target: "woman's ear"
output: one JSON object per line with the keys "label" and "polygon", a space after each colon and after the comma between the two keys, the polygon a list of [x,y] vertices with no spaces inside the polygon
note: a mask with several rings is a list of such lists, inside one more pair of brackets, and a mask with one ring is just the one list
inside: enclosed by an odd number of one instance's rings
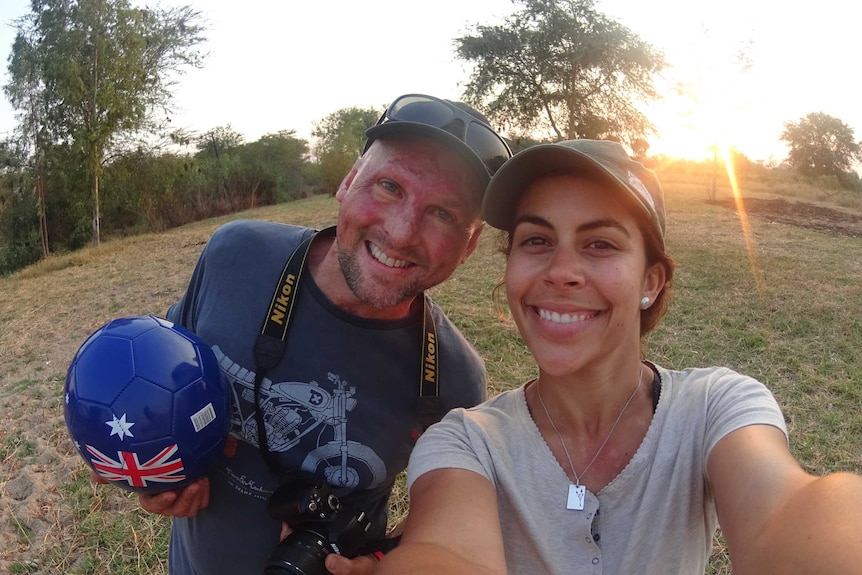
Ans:
{"label": "woman's ear", "polygon": [[642,294],[649,298],[650,302],[654,302],[666,285],[667,277],[665,266],[660,263],[656,263],[647,268],[644,279]]}

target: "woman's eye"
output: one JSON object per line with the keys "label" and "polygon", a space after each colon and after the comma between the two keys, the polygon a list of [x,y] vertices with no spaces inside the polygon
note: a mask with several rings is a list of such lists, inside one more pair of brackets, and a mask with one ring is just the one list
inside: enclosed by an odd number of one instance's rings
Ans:
{"label": "woman's eye", "polygon": [[548,243],[546,239],[540,236],[526,236],[520,243],[519,241],[520,245],[528,247],[535,247],[547,245]]}
{"label": "woman's eye", "polygon": [[615,246],[609,242],[604,240],[597,240],[589,243],[587,247],[590,249],[603,251],[606,250],[611,250],[615,249]]}

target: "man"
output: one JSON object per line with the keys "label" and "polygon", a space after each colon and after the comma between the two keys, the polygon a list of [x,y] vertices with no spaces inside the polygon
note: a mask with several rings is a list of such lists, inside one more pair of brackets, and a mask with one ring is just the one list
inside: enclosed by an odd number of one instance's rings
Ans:
{"label": "man", "polygon": [[[367,134],[367,147],[339,187],[337,233],[259,221],[233,221],[215,232],[201,255],[185,295],[168,310],[168,319],[192,329],[213,347],[233,395],[232,430],[225,453],[208,477],[177,491],[139,497],[145,510],[173,517],[169,562],[171,575],[260,574],[279,541],[283,519],[297,532],[308,526],[298,518],[283,516],[317,488],[331,487],[343,505],[338,518],[370,520],[361,553],[370,552],[385,533],[387,499],[422,428],[455,406],[472,406],[485,398],[484,366],[477,354],[424,291],[445,280],[475,249],[482,227],[480,208],[485,184],[511,153],[506,144],[471,107],[413,93],[396,99]],[[367,570],[374,559],[367,556],[351,561],[334,554],[326,557],[326,567],[335,574]],[[333,543],[345,529],[340,522],[312,525]],[[306,553],[300,547],[288,553]]]}

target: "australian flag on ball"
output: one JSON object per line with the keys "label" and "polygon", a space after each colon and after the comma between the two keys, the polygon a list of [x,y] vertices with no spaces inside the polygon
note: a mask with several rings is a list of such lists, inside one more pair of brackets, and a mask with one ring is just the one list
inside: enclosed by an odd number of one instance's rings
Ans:
{"label": "australian flag on ball", "polygon": [[222,452],[230,427],[230,396],[214,351],[194,333],[156,316],[136,316],[112,320],[90,335],[80,347],[66,373],[64,416],[69,434],[79,454],[99,479],[129,491],[151,493],[180,489],[203,477]]}
{"label": "australian flag on ball", "polygon": [[92,455],[91,464],[95,471],[106,480],[111,482],[126,481],[130,487],[141,488],[150,487],[150,483],[175,483],[185,480],[183,461],[180,457],[174,457],[178,450],[177,444],[173,444],[165,448],[154,457],[143,463],[140,462],[136,453],[124,451],[118,451],[116,460],[106,455],[91,445],[86,445],[87,452]]}

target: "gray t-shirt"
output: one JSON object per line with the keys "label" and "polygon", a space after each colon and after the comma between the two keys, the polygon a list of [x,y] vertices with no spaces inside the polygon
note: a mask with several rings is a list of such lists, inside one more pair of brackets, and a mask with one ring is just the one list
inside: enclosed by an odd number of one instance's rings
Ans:
{"label": "gray t-shirt", "polygon": [[[328,300],[309,273],[303,273],[282,359],[262,380],[261,402],[270,451],[276,455],[284,471],[302,470],[330,483],[352,517],[359,508],[371,517],[371,535],[382,538],[386,525],[387,498],[398,473],[405,468],[418,434],[417,407],[423,343],[422,314],[396,321],[369,320],[348,314]],[[283,268],[290,254],[313,230],[263,221],[236,221],[218,228],[204,248],[184,297],[169,310],[167,318],[189,328],[213,347],[232,394],[232,427],[228,447],[209,474],[211,494],[209,506],[193,518],[173,520],[168,569],[172,575],[261,574],[266,557],[278,543],[281,523],[268,516],[266,505],[271,494],[286,478],[269,470],[258,447],[254,397],[255,364],[253,350]],[[485,399],[484,367],[481,359],[435,303],[430,304],[437,332],[441,410],[475,405]]]}
{"label": "gray t-shirt", "polygon": [[409,460],[408,483],[433,469],[456,468],[471,470],[489,479],[496,489],[508,571],[511,575],[614,574],[703,575],[717,522],[713,496],[706,481],[707,457],[718,441],[733,431],[751,424],[769,424],[787,433],[784,419],[771,392],[762,383],[725,368],[709,368],[672,371],[656,367],[661,380],[661,396],[651,424],[640,447],[624,470],[597,494],[587,492],[584,511],[566,509],[566,499],[569,480],[541,436],[527,408],[523,386],[500,395],[472,409],[453,411],[421,437]]}

